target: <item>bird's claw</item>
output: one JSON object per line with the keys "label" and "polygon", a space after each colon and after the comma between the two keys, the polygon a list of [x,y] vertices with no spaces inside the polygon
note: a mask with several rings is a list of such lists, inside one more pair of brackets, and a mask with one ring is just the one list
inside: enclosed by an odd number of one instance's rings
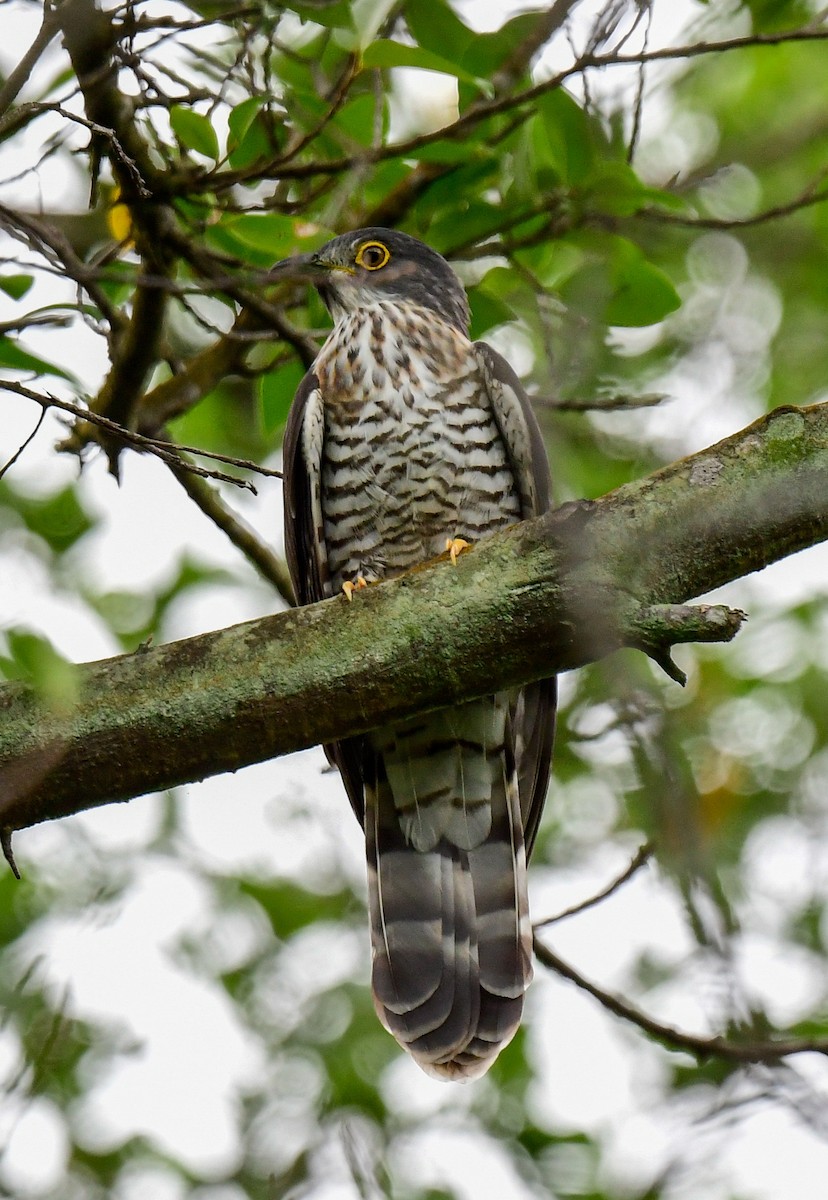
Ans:
{"label": "bird's claw", "polygon": [[456,566],[457,556],[466,550],[471,548],[471,543],[462,538],[457,537],[446,539],[445,549],[449,554],[452,564]]}
{"label": "bird's claw", "polygon": [[363,589],[368,586],[366,581],[362,576],[358,576],[355,582],[349,581],[345,581],[342,585],[342,591],[345,595],[348,602],[352,602],[354,591]]}

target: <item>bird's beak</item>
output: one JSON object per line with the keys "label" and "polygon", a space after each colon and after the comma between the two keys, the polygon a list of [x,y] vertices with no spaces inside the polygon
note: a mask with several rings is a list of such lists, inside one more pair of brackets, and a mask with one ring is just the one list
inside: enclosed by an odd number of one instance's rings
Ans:
{"label": "bird's beak", "polygon": [[283,281],[307,282],[313,285],[320,285],[333,274],[356,274],[352,266],[319,258],[317,254],[311,253],[293,256],[278,262],[270,269],[269,278],[275,282]]}
{"label": "bird's beak", "polygon": [[278,262],[269,270],[269,278],[275,282],[281,281],[308,282],[314,284],[322,280],[329,272],[331,268],[330,264],[320,261],[313,253],[291,256]]}

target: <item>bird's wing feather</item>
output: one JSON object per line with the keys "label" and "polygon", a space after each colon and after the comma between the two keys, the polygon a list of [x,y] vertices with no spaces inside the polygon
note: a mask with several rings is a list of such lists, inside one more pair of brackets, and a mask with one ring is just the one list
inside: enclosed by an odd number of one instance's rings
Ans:
{"label": "bird's wing feather", "polygon": [[[522,520],[546,513],[549,507],[549,467],[543,439],[529,399],[518,377],[508,363],[485,342],[476,342],[475,349],[498,427],[507,449],[520,494]],[[524,687],[512,709],[511,717],[527,858],[531,853],[547,790],[554,736],[557,692],[556,679],[551,678]]]}
{"label": "bird's wing feather", "polygon": [[518,766],[518,784],[527,860],[531,855],[547,792],[555,733],[557,694],[557,679],[553,677],[526,686],[521,691],[512,711],[512,726],[515,736],[515,756]]}
{"label": "bird's wing feather", "polygon": [[522,520],[545,513],[549,507],[549,467],[543,439],[529,399],[518,377],[508,363],[485,342],[476,342],[474,346],[499,430],[504,441],[520,492]]}
{"label": "bird's wing feather", "polygon": [[[286,555],[298,603],[304,605],[324,599],[329,595],[327,558],[321,502],[321,467],[324,432],[324,407],[318,379],[314,372],[308,372],[300,383],[288,416],[283,445],[284,513]],[[351,804],[361,824],[364,817],[363,768],[364,746],[362,738],[328,744],[324,748],[328,760],[340,770]]]}
{"label": "bird's wing feather", "polygon": [[325,598],[324,581],[327,571],[321,508],[320,484],[322,444],[324,429],[322,400],[317,377],[312,371],[302,379],[289,413],[283,442],[284,506],[285,544],[288,564],[299,604],[313,603]]}

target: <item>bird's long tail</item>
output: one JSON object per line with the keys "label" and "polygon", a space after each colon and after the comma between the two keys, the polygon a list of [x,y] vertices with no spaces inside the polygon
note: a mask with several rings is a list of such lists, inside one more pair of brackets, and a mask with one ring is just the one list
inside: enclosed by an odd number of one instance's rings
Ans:
{"label": "bird's long tail", "polygon": [[448,1080],[482,1075],[519,1026],[525,990],[531,979],[531,932],[526,891],[526,859],[509,720],[508,696],[503,693],[444,712],[419,718],[373,735],[370,742],[374,769],[366,778],[365,816],[373,953],[373,995],[380,1020],[427,1073]]}

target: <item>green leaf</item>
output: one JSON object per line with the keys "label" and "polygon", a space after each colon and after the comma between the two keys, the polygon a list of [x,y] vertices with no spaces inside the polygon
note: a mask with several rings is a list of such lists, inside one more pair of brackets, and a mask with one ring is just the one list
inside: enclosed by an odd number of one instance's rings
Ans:
{"label": "green leaf", "polygon": [[430,244],[441,253],[449,251],[462,240],[464,244],[468,241],[479,240],[487,236],[497,229],[503,222],[502,210],[481,200],[473,199],[456,200],[450,211],[446,211],[431,225],[428,236]]}
{"label": "green leaf", "polygon": [[284,427],[292,401],[304,373],[302,365],[296,362],[291,362],[275,370],[262,375],[259,381],[259,410],[262,429],[266,437],[270,437]]}
{"label": "green leaf", "polygon": [[[100,281],[100,289],[113,305],[119,306],[129,299],[134,289],[134,277],[136,273],[134,264],[125,262],[114,262],[107,268],[114,277],[110,279],[104,279]],[[123,277],[119,280],[117,276]]]}
{"label": "green leaf", "polygon": [[472,339],[478,339],[491,329],[514,320],[515,315],[509,306],[496,297],[489,294],[479,285],[468,290],[468,296],[471,312],[471,320],[470,333]]}
{"label": "green leaf", "polygon": [[329,28],[344,28],[350,30],[354,29],[351,0],[305,0],[305,2],[294,2],[289,6],[304,21],[308,21]]}
{"label": "green leaf", "polygon": [[0,505],[5,505],[14,510],[23,521],[27,529],[44,540],[55,553],[60,554],[72,546],[94,526],[94,521],[82,506],[73,487],[69,486],[47,497],[33,498],[22,495],[0,482]]}
{"label": "green leaf", "polygon": [[273,124],[264,113],[259,112],[254,118],[244,137],[236,147],[227,150],[230,166],[235,170],[242,170],[258,162],[266,162],[279,152],[284,139],[277,136],[278,127]]}
{"label": "green leaf", "polygon": [[[337,115],[333,124],[337,130],[342,130],[350,138],[367,147],[373,143],[378,101],[372,93],[366,93],[348,102]],[[387,109],[383,104],[383,135],[387,130]]]}
{"label": "green leaf", "polygon": [[120,641],[125,650],[133,651],[150,637],[158,637],[166,615],[172,605],[190,589],[199,589],[212,584],[225,585],[233,580],[229,571],[210,567],[184,556],[177,566],[175,575],[157,593],[151,588],[132,593],[124,591],[97,593],[90,589],[85,589],[85,598]]}
{"label": "green leaf", "polygon": [[478,140],[470,139],[451,139],[433,142],[418,149],[417,154],[417,161],[447,164],[471,162],[475,160],[492,159],[496,157],[491,148]]}
{"label": "green leaf", "polygon": [[599,163],[584,183],[581,195],[585,205],[591,210],[615,216],[629,216],[639,211],[644,207],[657,206],[673,211],[693,212],[686,199],[664,190],[645,184],[628,164],[622,161],[604,161]]}
{"label": "green leaf", "polygon": [[650,325],[662,320],[669,314],[680,307],[681,300],[668,276],[659,268],[640,257],[633,260],[618,272],[615,283],[615,292],[606,309],[605,319],[608,325],[640,327]]}
{"label": "green leaf", "polygon": [[239,888],[242,894],[252,897],[262,908],[267,915],[278,938],[286,940],[308,926],[321,921],[339,922],[359,909],[352,893],[344,891],[327,894],[319,894],[300,887],[292,882],[284,880],[263,884],[256,881],[242,879]]}
{"label": "green leaf", "polygon": [[0,276],[0,289],[15,300],[22,298],[29,290],[33,282],[33,275],[22,274],[12,274]]}
{"label": "green leaf", "polygon": [[626,162],[601,162],[586,182],[582,195],[586,204],[591,210],[611,215],[628,216],[638,211],[644,204],[649,202],[649,190]]}
{"label": "green leaf", "polygon": [[0,336],[0,365],[16,371],[32,372],[38,375],[51,375],[75,382],[74,377],[62,368],[36,356],[23,348],[18,341],[6,336]]}
{"label": "green leaf", "polygon": [[545,18],[545,10],[519,14],[504,23],[500,28],[489,33],[477,35],[467,49],[464,59],[465,66],[485,78],[490,78],[506,60],[533,32],[539,22]]}
{"label": "green leaf", "polygon": [[566,240],[560,240],[516,253],[517,260],[536,277],[543,287],[549,290],[557,290],[581,268],[585,260],[584,252],[577,246]]}
{"label": "green leaf", "polygon": [[280,223],[290,219],[275,215],[272,224],[268,215],[246,214],[242,216],[226,216],[206,230],[206,239],[213,246],[224,252],[234,255],[255,266],[270,267],[274,262],[290,253],[294,245],[294,236],[291,229],[280,228]]}
{"label": "green leaf", "polygon": [[175,104],[170,111],[170,120],[173,131],[182,144],[190,149],[215,160],[219,158],[219,149],[217,135],[208,118],[189,107]]}
{"label": "green leaf", "polygon": [[9,629],[4,633],[10,657],[0,657],[0,667],[7,678],[28,682],[49,707],[58,711],[69,711],[77,698],[77,667],[64,658],[47,639],[38,634],[23,629]]}
{"label": "green leaf", "polygon": [[278,214],[246,214],[241,216],[228,218],[222,223],[232,236],[246,246],[265,252],[276,258],[284,257],[294,245],[296,239],[293,218]]}
{"label": "green leaf", "polygon": [[539,162],[548,161],[565,181],[574,184],[583,182],[592,171],[596,158],[596,145],[599,141],[599,129],[596,121],[588,116],[576,101],[562,87],[539,98],[537,115],[534,122],[536,151],[541,151]]}
{"label": "green leaf", "polygon": [[256,116],[264,103],[264,98],[259,96],[253,96],[246,99],[232,109],[228,118],[229,135],[228,140],[228,149],[239,145],[243,140]]}
{"label": "green leaf", "polygon": [[668,211],[682,214],[686,216],[692,216],[696,215],[695,207],[686,197],[678,195],[666,189],[650,186],[644,186],[644,198],[649,206],[662,208]]}
{"label": "green leaf", "polygon": [[278,153],[285,140],[284,129],[284,115],[280,110],[274,111],[266,107],[263,97],[250,97],[233,109],[228,119],[229,131],[227,141],[228,158],[232,168],[238,170],[248,167],[257,161],[269,159]]}
{"label": "green leaf", "polygon": [[367,68],[412,67],[454,76],[481,88],[485,86],[484,82],[449,60],[440,55],[419,47],[406,45],[389,39],[379,39],[368,46],[363,55],[362,64]]}
{"label": "green leaf", "polygon": [[458,166],[455,170],[446,173],[434,180],[429,187],[416,201],[416,212],[431,219],[434,214],[440,215],[442,210],[447,209],[452,212],[456,206],[458,195],[481,196],[491,181],[496,187],[499,161],[491,147],[486,147],[486,159],[475,159]]}
{"label": "green leaf", "polygon": [[520,14],[506,22],[501,28],[486,34],[481,34],[469,28],[444,0],[409,0],[405,7],[405,18],[409,29],[421,47],[452,61],[459,78],[465,79],[470,71],[475,81],[490,79],[504,61],[531,33],[543,15],[537,12]]}
{"label": "green leaf", "polygon": [[[271,448],[263,444],[256,418],[256,401],[254,389],[250,382],[226,377],[196,405],[170,422],[170,429],[175,441],[252,460],[257,460]],[[233,474],[236,468],[228,468]]]}
{"label": "green leaf", "polygon": [[[404,181],[410,179],[410,164],[404,159],[390,159],[375,165],[361,180],[359,188],[351,194],[349,211],[359,214],[360,218],[366,213],[371,212],[378,206],[386,206],[388,198],[396,187],[404,185]],[[340,217],[329,211],[329,218]]]}
{"label": "green leaf", "polygon": [[208,227],[205,234],[207,241],[222,251],[235,255],[254,265],[268,267],[281,258],[294,253],[301,253],[318,248],[333,236],[333,231],[321,226],[279,214],[249,214],[225,216],[217,223]]}
{"label": "green leaf", "polygon": [[444,57],[457,64],[462,64],[463,57],[480,36],[463,22],[445,0],[408,0],[405,9],[405,18],[409,29],[420,46]]}
{"label": "green leaf", "polygon": [[565,243],[583,253],[583,266],[564,281],[560,294],[568,306],[593,320],[616,326],[646,326],[658,322],[680,306],[680,298],[669,278],[662,270],[647,261],[639,248],[628,239],[596,230],[587,230],[570,235]]}

